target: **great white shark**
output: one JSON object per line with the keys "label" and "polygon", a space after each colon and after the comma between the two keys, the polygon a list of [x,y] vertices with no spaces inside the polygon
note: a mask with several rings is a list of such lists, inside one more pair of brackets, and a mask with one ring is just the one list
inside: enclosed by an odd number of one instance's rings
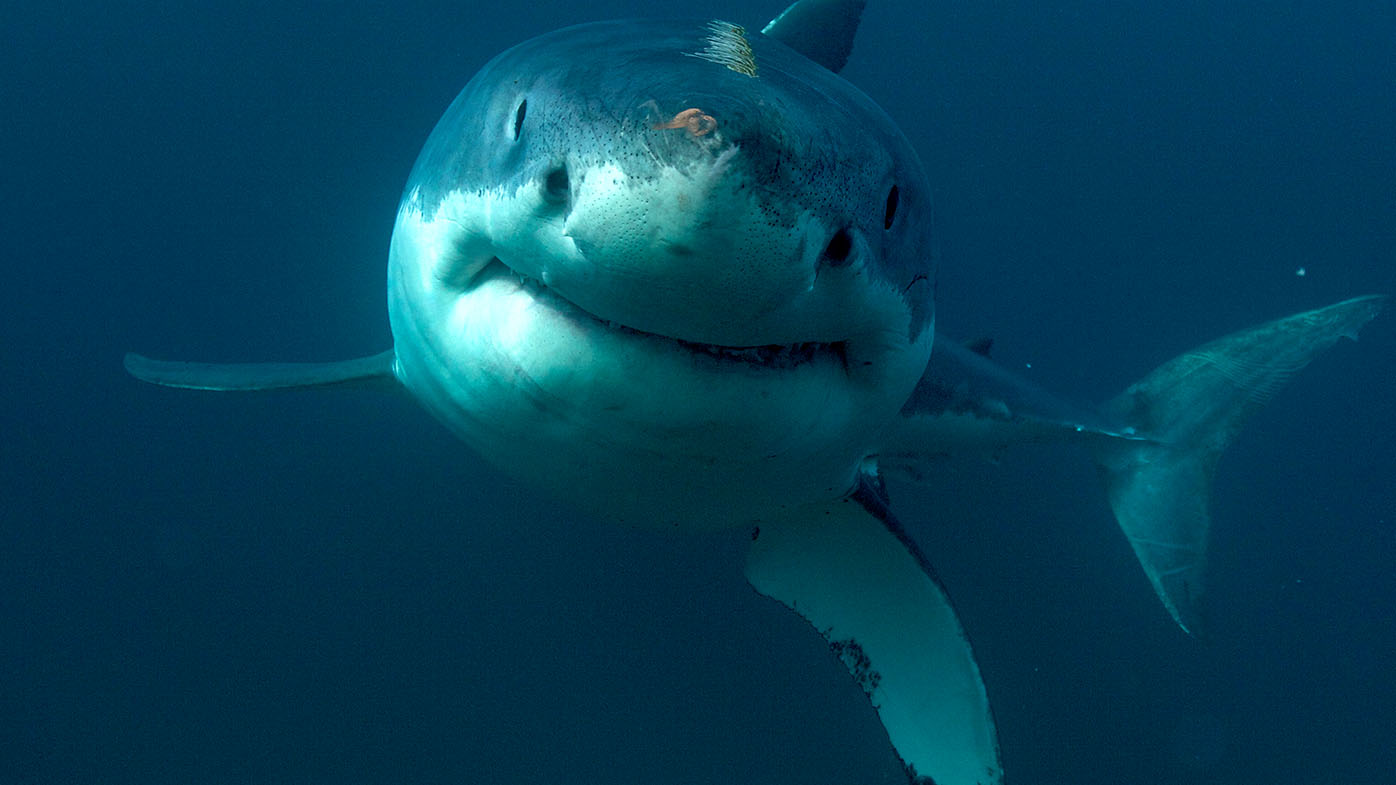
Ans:
{"label": "great white shark", "polygon": [[999,743],[987,694],[968,639],[929,560],[892,512],[883,477],[926,479],[947,456],[994,451],[1022,441],[1069,440],[1085,445],[1098,462],[1114,514],[1165,608],[1184,630],[1195,630],[1209,526],[1208,499],[1213,467],[1242,422],[1313,357],[1378,314],[1385,297],[1360,297],[1235,333],[1172,359],[1099,408],[1069,405],[936,332],[930,182],[914,150],[885,112],[838,74],[851,50],[863,0],[800,0],[759,32],[723,21],[617,21],[570,27],[524,42],[496,57],[469,82],[432,131],[407,181],[390,242],[387,289],[393,348],[378,355],[332,363],[214,365],[125,358],[131,375],[165,386],[212,390],[260,390],[383,381],[401,386],[487,461],[603,520],[684,530],[751,527],[746,574],[754,589],[789,606],[813,625],[869,697],[912,782],[965,785],[1002,782]]}

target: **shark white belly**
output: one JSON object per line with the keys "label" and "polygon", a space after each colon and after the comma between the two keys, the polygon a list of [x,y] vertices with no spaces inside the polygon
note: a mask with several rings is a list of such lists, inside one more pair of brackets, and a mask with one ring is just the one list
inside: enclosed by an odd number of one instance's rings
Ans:
{"label": "shark white belly", "polygon": [[202,389],[250,390],[380,381],[400,384],[467,444],[503,470],[602,519],[633,525],[688,529],[752,527],[754,541],[746,569],[751,585],[807,617],[871,699],[912,781],[956,785],[1002,781],[997,733],[972,648],[929,561],[896,520],[879,472],[924,478],[944,455],[1036,439],[1078,440],[1095,452],[1117,517],[1164,605],[1184,629],[1194,629],[1208,529],[1207,500],[1212,467],[1241,422],[1316,354],[1376,316],[1385,298],[1362,297],[1243,331],[1178,357],[1098,410],[1067,405],[935,334],[929,179],[904,136],[873,102],[837,74],[851,48],[862,2],[803,0],[757,34],[726,22],[610,22],[563,29],[498,55],[465,87],[427,140],[399,207],[389,258],[388,307],[394,350],[342,363],[220,366],[127,358],[130,373],[153,383]]}

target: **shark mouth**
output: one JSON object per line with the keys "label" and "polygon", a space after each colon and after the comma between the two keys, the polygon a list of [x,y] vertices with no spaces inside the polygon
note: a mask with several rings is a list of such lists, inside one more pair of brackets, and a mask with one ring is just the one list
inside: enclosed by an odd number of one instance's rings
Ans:
{"label": "shark mouth", "polygon": [[777,370],[797,368],[824,359],[830,359],[847,368],[846,342],[804,342],[789,344],[734,346],[696,342],[633,328],[588,312],[538,280],[518,272],[496,256],[476,275],[475,284],[491,279],[512,279],[522,291],[572,319],[585,320],[610,330],[644,339],[663,341],[678,346],[696,357],[712,359],[716,361]]}

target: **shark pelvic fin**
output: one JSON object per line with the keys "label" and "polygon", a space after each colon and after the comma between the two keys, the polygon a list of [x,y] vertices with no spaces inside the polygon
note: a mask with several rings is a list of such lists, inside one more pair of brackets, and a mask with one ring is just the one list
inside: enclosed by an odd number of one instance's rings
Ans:
{"label": "shark pelvic fin", "polygon": [[985,689],[971,647],[942,586],[917,548],[893,518],[873,480],[865,477],[852,497],[797,509],[778,520],[762,521],[748,556],[745,575],[757,592],[780,601],[809,621],[822,635],[873,704],[913,784],[990,785],[1003,781],[996,732]]}
{"label": "shark pelvic fin", "polygon": [[1177,623],[1191,634],[1198,634],[1198,601],[1201,594],[1210,519],[1208,508],[1212,479],[1217,460],[1248,417],[1264,405],[1296,373],[1342,337],[1355,339],[1359,329],[1378,314],[1385,302],[1385,296],[1365,296],[1284,318],[1223,337],[1165,363],[1104,406],[1106,411],[1147,438],[1143,440],[1102,440],[1096,444],[1096,455],[1115,516],[1160,599]]}
{"label": "shark pelvic fin", "polygon": [[379,354],[337,362],[311,363],[254,363],[222,364],[179,362],[154,360],[137,354],[126,354],[123,367],[134,377],[143,381],[167,387],[215,391],[254,391],[392,382],[395,378],[395,353],[390,350]]}

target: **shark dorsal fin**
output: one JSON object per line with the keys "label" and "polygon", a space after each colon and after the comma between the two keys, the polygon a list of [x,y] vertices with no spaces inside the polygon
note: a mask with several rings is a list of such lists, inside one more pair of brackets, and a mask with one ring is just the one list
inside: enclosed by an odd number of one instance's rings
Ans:
{"label": "shark dorsal fin", "polygon": [[836,73],[845,65],[852,49],[855,36],[866,0],[797,0],[765,27],[762,33],[783,43]]}

